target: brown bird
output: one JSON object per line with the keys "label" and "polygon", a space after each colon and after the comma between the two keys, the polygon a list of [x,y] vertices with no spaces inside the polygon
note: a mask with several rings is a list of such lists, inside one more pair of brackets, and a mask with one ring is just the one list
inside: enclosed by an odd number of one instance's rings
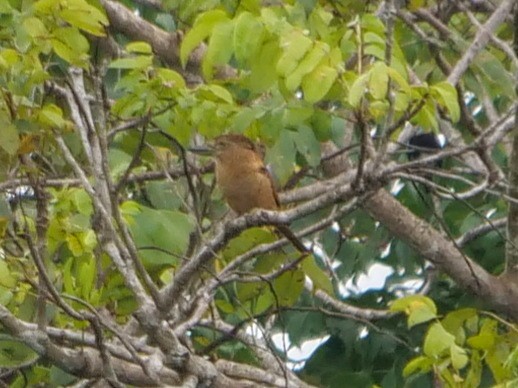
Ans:
{"label": "brown bird", "polygon": [[[278,210],[280,206],[276,190],[271,177],[264,163],[264,150],[260,145],[253,142],[245,136],[238,134],[219,135],[208,148],[195,148],[191,150],[200,153],[211,153],[215,160],[215,170],[216,180],[229,206],[239,215],[249,212],[255,209]],[[286,225],[280,225],[276,228],[301,252],[307,253],[308,250]]]}

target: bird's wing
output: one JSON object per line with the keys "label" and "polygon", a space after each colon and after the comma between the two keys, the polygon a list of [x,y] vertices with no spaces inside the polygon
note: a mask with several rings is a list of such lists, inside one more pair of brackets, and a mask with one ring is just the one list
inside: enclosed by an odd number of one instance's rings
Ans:
{"label": "bird's wing", "polygon": [[275,202],[278,208],[280,208],[280,202],[277,193],[277,189],[271,174],[267,166],[263,165],[260,170],[260,173],[265,175],[267,178],[270,184],[271,190],[272,191]]}

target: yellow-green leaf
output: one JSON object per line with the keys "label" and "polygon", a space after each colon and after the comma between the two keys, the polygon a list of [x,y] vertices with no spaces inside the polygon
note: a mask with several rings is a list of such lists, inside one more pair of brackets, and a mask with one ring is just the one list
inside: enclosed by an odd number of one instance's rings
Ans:
{"label": "yellow-green leaf", "polygon": [[127,69],[144,69],[152,65],[152,57],[150,56],[145,55],[141,56],[124,58],[120,58],[115,60],[111,62],[109,66],[110,68]]}
{"label": "yellow-green leaf", "polygon": [[106,36],[104,28],[109,24],[108,19],[101,9],[94,6],[83,0],[66,0],[66,6],[60,9],[59,14],[60,17],[71,25],[96,36]]}
{"label": "yellow-green leaf", "polygon": [[302,79],[302,90],[304,93],[304,99],[308,102],[313,104],[321,100],[329,91],[338,77],[338,72],[333,68],[326,65],[320,65],[309,74]]}
{"label": "yellow-green leaf", "polygon": [[204,85],[199,88],[199,96],[204,99],[212,101],[219,102],[223,101],[232,104],[233,100],[232,96],[228,90],[218,85],[212,84]]}
{"label": "yellow-green leaf", "polygon": [[273,281],[273,287],[275,294],[275,299],[280,306],[292,306],[298,299],[304,287],[304,272],[300,270],[295,269],[287,271],[281,275]]}
{"label": "yellow-green leaf", "polygon": [[394,312],[404,312],[408,314],[414,310],[424,305],[428,307],[432,312],[436,314],[437,310],[433,300],[425,296],[421,295],[411,295],[399,299],[391,303],[390,310]]}
{"label": "yellow-green leaf", "polygon": [[458,370],[464,368],[468,362],[468,357],[465,350],[459,346],[455,344],[453,344],[450,348],[450,354],[452,362],[453,367],[457,369]]}
{"label": "yellow-green leaf", "polygon": [[435,311],[425,304],[423,304],[418,307],[413,309],[409,314],[407,323],[409,328],[411,328],[416,325],[429,321],[437,317]]}
{"label": "yellow-green leaf", "polygon": [[358,108],[362,98],[366,91],[367,85],[369,78],[369,73],[364,73],[357,78],[353,83],[349,91],[348,101],[350,105],[354,108]]}
{"label": "yellow-green leaf", "polygon": [[302,31],[296,29],[281,38],[280,44],[283,53],[276,66],[277,73],[284,76],[288,76],[297,66],[299,62],[304,56],[308,50],[312,47],[313,43],[311,39],[304,35]]}
{"label": "yellow-green leaf", "polygon": [[369,90],[371,95],[376,99],[385,99],[387,95],[388,85],[389,76],[388,75],[387,66],[382,62],[376,62],[370,70],[369,73]]}
{"label": "yellow-green leaf", "polygon": [[63,113],[61,109],[57,105],[53,104],[47,104],[43,106],[38,115],[38,119],[40,123],[44,124],[52,128],[63,128],[66,122],[63,117]]}
{"label": "yellow-green leaf", "polygon": [[433,364],[433,360],[428,357],[424,356],[418,356],[407,363],[403,370],[403,377],[407,377],[417,372],[421,373],[425,373],[431,370]]}
{"label": "yellow-green leaf", "polygon": [[439,103],[448,110],[450,117],[453,122],[457,122],[460,117],[460,110],[457,97],[457,92],[454,86],[447,82],[440,82],[430,87],[431,92],[434,97],[436,97]]}
{"label": "yellow-green leaf", "polygon": [[265,34],[263,25],[255,16],[248,12],[242,12],[236,20],[233,35],[233,47],[236,58],[239,64],[243,65],[251,60],[260,49]]}
{"label": "yellow-green leaf", "polygon": [[165,68],[161,68],[157,70],[157,76],[162,80],[162,84],[165,86],[177,89],[185,88],[185,81],[181,75],[175,71],[170,69]]}
{"label": "yellow-green leaf", "polygon": [[187,32],[182,42],[180,50],[180,59],[183,67],[185,67],[190,54],[202,41],[210,35],[214,27],[218,24],[229,20],[227,14],[221,10],[212,10],[199,15],[196,19],[192,29]]}
{"label": "yellow-green leaf", "polygon": [[11,155],[15,155],[19,147],[20,142],[18,132],[16,127],[14,124],[6,122],[0,120],[0,125],[3,125],[0,129],[0,146],[7,154]]}
{"label": "yellow-green leaf", "polygon": [[443,326],[439,323],[435,323],[431,325],[431,326],[426,335],[423,348],[425,355],[432,357],[437,357],[441,355],[445,350],[450,348],[454,343],[454,336],[446,331]]}
{"label": "yellow-green leaf", "polygon": [[66,27],[62,28],[59,28],[53,31],[53,37],[51,41],[52,46],[56,54],[66,61],[77,66],[86,67],[86,61],[88,58],[87,54],[89,49],[89,45],[88,41],[76,28],[70,27]]}
{"label": "yellow-green leaf", "polygon": [[152,49],[150,45],[146,42],[139,41],[135,42],[132,42],[128,44],[127,44],[125,48],[127,52],[131,53],[146,54],[152,54]]}
{"label": "yellow-green leaf", "polygon": [[1,261],[0,259],[0,287],[11,289],[15,288],[16,284],[16,279],[10,271],[6,261],[2,259]]}
{"label": "yellow-green leaf", "polygon": [[314,70],[329,51],[329,47],[326,43],[320,42],[316,42],[313,48],[309,51],[308,51],[304,57],[296,67],[293,71],[288,74],[286,78],[286,85],[287,89],[291,91],[295,91],[299,86],[302,80],[302,77],[307,74]]}
{"label": "yellow-green leaf", "polygon": [[43,23],[39,18],[32,17],[24,20],[23,25],[30,36],[34,38],[42,38],[47,37],[49,33],[47,29]]}
{"label": "yellow-green leaf", "polygon": [[311,280],[315,288],[319,289],[324,291],[330,295],[334,295],[334,292],[330,277],[323,269],[319,267],[313,255],[312,255],[303,260],[301,267],[304,272]]}
{"label": "yellow-green leaf", "polygon": [[227,64],[232,56],[233,50],[233,45],[231,44],[233,35],[234,24],[231,22],[227,22],[223,23],[220,23],[217,28],[213,29],[212,33],[209,40],[207,49],[202,64],[202,71],[205,79],[209,80],[213,78],[213,67],[219,65]]}

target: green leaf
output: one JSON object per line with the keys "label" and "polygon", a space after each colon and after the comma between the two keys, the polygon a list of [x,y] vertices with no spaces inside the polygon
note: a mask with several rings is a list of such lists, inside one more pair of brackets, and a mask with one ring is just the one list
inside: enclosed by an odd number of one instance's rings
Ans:
{"label": "green leaf", "polygon": [[19,147],[20,143],[17,129],[15,125],[11,123],[1,120],[0,116],[0,125],[1,125],[0,132],[0,147],[11,156],[15,155]]}
{"label": "green leaf", "polygon": [[20,341],[6,339],[5,337],[0,340],[0,367],[5,368],[11,368],[34,362],[39,357],[37,353]]}
{"label": "green leaf", "polygon": [[436,110],[432,100],[428,98],[428,100],[415,116],[410,120],[414,124],[420,126],[425,129],[432,129],[436,131],[438,130],[438,124],[436,114]]}
{"label": "green leaf", "polygon": [[458,331],[467,320],[477,316],[477,310],[472,308],[464,308],[462,309],[456,310],[452,312],[447,314],[441,321],[442,325],[451,333],[454,334]]}
{"label": "green leaf", "polygon": [[52,13],[53,10],[59,6],[60,2],[60,0],[41,0],[33,3],[33,7],[36,12],[37,13],[44,14],[48,14]]}
{"label": "green leaf", "polygon": [[397,300],[392,303],[389,310],[396,312],[405,312],[408,316],[408,321],[407,323],[409,328],[421,323],[426,322],[437,317],[437,310],[433,301],[428,297],[420,295],[411,295]]}
{"label": "green leaf", "polygon": [[49,374],[50,380],[50,385],[55,386],[67,386],[72,384],[77,380],[76,376],[67,373],[61,369],[55,366],[51,366]]}
{"label": "green leaf", "polygon": [[233,117],[232,122],[232,128],[231,132],[235,132],[242,133],[249,127],[256,118],[256,112],[253,108],[244,107]]}
{"label": "green leaf", "polygon": [[376,62],[370,70],[369,73],[369,82],[368,80],[370,94],[376,99],[380,100],[387,98],[388,82],[389,78],[388,74],[387,67],[384,62]]}
{"label": "green leaf", "polygon": [[471,337],[467,339],[467,344],[473,348],[481,350],[486,350],[491,349],[494,345],[497,338],[496,333],[486,332],[481,332],[480,334]]}
{"label": "green leaf", "polygon": [[484,50],[476,56],[473,64],[487,82],[485,82],[486,90],[490,92],[491,97],[495,98],[495,97],[504,95],[510,98],[515,98],[515,81],[513,73],[504,65],[504,61],[499,59],[488,50]]}
{"label": "green leaf", "polygon": [[63,284],[65,292],[66,293],[71,295],[75,295],[75,280],[73,276],[72,275],[72,265],[74,264],[75,258],[73,257],[69,257],[66,261],[63,267],[62,273],[63,275]]}
{"label": "green leaf", "polygon": [[206,85],[201,85],[198,90],[198,95],[201,99],[205,99],[210,101],[219,102],[225,102],[231,104],[233,103],[233,98],[228,90],[218,85],[214,84],[210,84]]}
{"label": "green leaf", "polygon": [[249,307],[249,312],[244,313],[240,314],[242,319],[249,319],[250,315],[256,315],[261,314],[268,310],[271,306],[276,304],[276,299],[271,292],[264,292],[258,296],[258,298],[247,303]]}
{"label": "green leaf", "polygon": [[281,131],[280,135],[273,147],[268,150],[266,157],[267,162],[272,164],[273,171],[281,184],[284,184],[294,170],[296,151],[294,142],[288,131]]}
{"label": "green leaf", "polygon": [[320,145],[314,134],[312,129],[306,125],[300,125],[296,132],[292,132],[292,136],[294,140],[297,149],[299,153],[303,155],[309,165],[313,167],[319,165],[321,152]]}
{"label": "green leaf", "polygon": [[222,299],[216,299],[215,302],[217,308],[222,312],[227,314],[231,314],[234,313],[235,309],[235,308],[231,303],[226,300]]}
{"label": "green leaf", "polygon": [[[505,368],[504,365],[506,360],[507,352],[504,353],[501,349],[498,349],[502,346],[500,345],[486,352],[485,357],[485,362],[491,371],[495,380],[498,381],[503,381],[510,378],[510,371]],[[509,387],[508,384],[505,388]]]}
{"label": "green leaf", "polygon": [[43,124],[51,128],[63,128],[66,122],[63,117],[63,113],[60,107],[56,105],[52,104],[47,104],[43,106],[38,115],[38,121]]}
{"label": "green leaf", "polygon": [[450,349],[455,344],[454,342],[455,338],[452,334],[448,333],[440,323],[435,323],[431,325],[431,326],[426,335],[424,342],[423,348],[425,355],[432,357],[439,357],[446,349]]}
{"label": "green leaf", "polygon": [[90,300],[90,294],[93,288],[96,274],[96,266],[95,259],[93,255],[83,258],[79,264],[78,269],[78,285],[80,286],[82,299]]}
{"label": "green leaf", "polygon": [[264,28],[262,24],[255,16],[248,12],[242,12],[235,21],[235,26],[233,36],[233,48],[236,59],[241,66],[248,63],[257,53],[260,50],[265,34]]}
{"label": "green leaf", "polygon": [[135,42],[132,42],[126,45],[125,50],[130,53],[147,54],[152,54],[152,49],[150,45],[146,42],[139,41]]}
{"label": "green leaf", "polygon": [[369,73],[364,73],[357,78],[353,83],[349,91],[348,100],[349,104],[354,108],[358,108],[360,104],[361,100],[365,94],[367,86],[369,79]]}
{"label": "green leaf", "polygon": [[[109,22],[104,10],[104,9],[100,3],[91,4],[87,1],[83,0],[66,0],[66,7],[63,7],[63,10],[73,10],[82,15],[78,20],[83,20],[85,24],[90,25],[96,25],[95,29],[97,30],[100,26],[108,26]],[[84,30],[95,35],[95,32],[90,31],[86,29]],[[77,27],[82,28],[80,25]]]}
{"label": "green leaf", "polygon": [[108,160],[110,168],[110,171],[113,177],[117,179],[123,174],[129,165],[132,159],[132,156],[125,152],[119,149],[115,148],[110,148],[108,155]]}
{"label": "green leaf", "polygon": [[248,301],[257,297],[264,292],[267,285],[262,282],[253,282],[251,283],[238,283],[236,286],[236,293],[237,297],[241,303]]}
{"label": "green leaf", "polygon": [[369,113],[372,115],[375,120],[380,121],[385,117],[389,107],[389,104],[387,100],[378,100],[370,103],[368,106]]}
{"label": "green leaf", "polygon": [[255,57],[251,60],[250,67],[250,73],[246,78],[244,83],[252,92],[259,93],[266,91],[277,81],[277,75],[275,70],[275,66],[281,54],[281,50],[279,49],[277,41],[274,40],[264,43]]}
{"label": "green leaf", "polygon": [[228,43],[232,41],[234,25],[231,21],[225,23],[221,23],[215,28],[213,30],[209,40],[207,49],[202,64],[202,71],[206,80],[211,80],[213,77],[213,68],[214,66],[227,64],[232,56],[233,52],[233,45]]}
{"label": "green leaf", "polygon": [[458,370],[463,368],[467,365],[468,361],[469,360],[465,350],[459,346],[455,344],[453,344],[450,348],[450,354],[452,362],[453,367],[457,369]]}
{"label": "green leaf", "polygon": [[367,31],[372,32],[376,34],[381,37],[382,35],[384,38],[385,31],[385,27],[383,23],[380,19],[380,18],[372,14],[367,13],[361,16],[361,27]]}
{"label": "green leaf", "polygon": [[24,20],[23,25],[25,29],[30,36],[34,38],[44,38],[48,37],[49,33],[47,29],[43,23],[39,18],[32,17]]}
{"label": "green leaf", "polygon": [[429,372],[432,368],[433,364],[433,360],[428,357],[424,356],[418,356],[407,363],[403,370],[403,377],[407,377],[415,373],[425,373]]}
{"label": "green leaf", "polygon": [[191,218],[187,215],[178,211],[156,210],[142,206],[140,206],[140,212],[133,217],[133,221],[130,225],[137,247],[146,264],[154,266],[169,265],[175,265],[178,260],[178,256],[183,254],[187,248],[190,234],[194,226]]}
{"label": "green leaf", "polygon": [[480,353],[477,351],[471,351],[470,367],[466,376],[465,381],[465,387],[479,387],[481,382],[483,365],[482,365]]}
{"label": "green leaf", "polygon": [[304,35],[302,31],[296,29],[281,37],[280,45],[283,53],[276,65],[276,70],[279,75],[287,76],[294,71],[297,66],[308,50],[312,47],[313,43],[311,39]]}
{"label": "green leaf", "polygon": [[302,79],[302,88],[305,100],[310,103],[315,103],[321,100],[328,93],[338,76],[337,70],[326,65],[320,65]]}
{"label": "green leaf", "polygon": [[424,305],[428,307],[432,311],[436,314],[437,310],[435,304],[432,299],[422,295],[410,295],[399,299],[393,302],[390,306],[390,311],[397,312],[404,312],[408,314],[414,310]]}
{"label": "green leaf", "polygon": [[150,56],[143,55],[141,56],[122,58],[117,59],[111,62],[109,66],[110,68],[123,69],[145,69],[152,65],[152,57]]}
{"label": "green leaf", "polygon": [[176,24],[175,19],[171,14],[167,13],[161,13],[156,16],[155,21],[157,25],[166,31],[171,33],[175,31],[177,29],[177,25]]}
{"label": "green leaf", "polygon": [[294,269],[285,272],[273,281],[273,288],[275,295],[275,301],[281,306],[292,306],[298,299],[304,287],[304,272],[298,269]]}
{"label": "green leaf", "polygon": [[403,92],[409,95],[411,94],[411,90],[410,86],[405,78],[398,71],[391,67],[387,67],[386,70],[391,79],[401,88]]}
{"label": "green leaf", "polygon": [[260,244],[275,241],[277,236],[266,228],[256,227],[246,230],[237,237],[230,241],[222,252],[222,256],[228,261],[230,261],[254,247]]}
{"label": "green leaf", "polygon": [[9,268],[5,260],[0,260],[0,287],[2,287],[8,289],[14,289],[16,286],[17,280],[13,275],[9,269]]}
{"label": "green leaf", "polygon": [[187,32],[182,42],[180,50],[180,59],[183,67],[185,67],[187,63],[188,57],[193,50],[206,38],[210,35],[215,26],[221,23],[229,20],[229,19],[225,12],[221,10],[212,10],[199,15],[196,19],[192,29]]}
{"label": "green leaf", "polygon": [[[275,253],[271,252],[261,256],[255,261],[254,266],[254,271],[260,274],[266,274],[272,271],[281,267],[286,261],[287,257],[284,252],[279,252]],[[265,241],[265,243],[275,241],[279,238],[277,234],[271,231],[271,241]]]}
{"label": "green leaf", "polygon": [[409,328],[411,328],[416,325],[429,321],[437,317],[436,313],[428,306],[428,305],[424,304],[412,310],[409,315],[407,323]]}
{"label": "green leaf", "polygon": [[306,104],[297,102],[292,104],[283,111],[283,115],[282,122],[283,126],[290,128],[297,127],[303,125],[310,119],[314,112],[314,108]]}
{"label": "green leaf", "polygon": [[51,42],[53,48],[56,54],[66,61],[77,66],[86,67],[87,54],[89,49],[89,45],[88,41],[76,28],[70,27],[65,27],[54,30]]}
{"label": "green leaf", "polygon": [[330,277],[316,262],[315,256],[311,255],[302,261],[301,267],[307,277],[308,276],[311,280],[315,288],[325,291],[327,294],[332,295],[334,294],[333,286],[331,282]]}
{"label": "green leaf", "polygon": [[86,251],[87,253],[87,248],[84,244],[82,233],[74,233],[72,234],[67,234],[65,238],[66,243],[67,241],[67,246],[68,248],[75,257],[79,257],[82,256]]}
{"label": "green leaf", "polygon": [[457,92],[454,86],[449,83],[444,81],[436,84],[430,87],[430,89],[432,96],[436,97],[438,102],[449,111],[450,117],[453,122],[457,122],[460,117],[460,110],[457,97]]}
{"label": "green leaf", "polygon": [[157,77],[161,79],[163,86],[176,89],[182,89],[186,87],[185,79],[177,72],[173,70],[165,68],[159,68],[157,71]]}
{"label": "green leaf", "polygon": [[71,25],[91,34],[95,36],[103,37],[106,35],[104,27],[108,25],[108,21],[105,15],[98,9],[83,1],[78,1],[76,0],[80,7],[67,7],[59,12],[60,17]]}
{"label": "green leaf", "polygon": [[286,77],[286,86],[289,91],[294,91],[300,86],[303,76],[313,71],[317,67],[324,57],[328,54],[330,50],[329,46],[325,43],[321,42],[316,42],[311,50],[307,52],[303,59],[300,62],[293,71],[290,72]]}
{"label": "green leaf", "polygon": [[0,14],[11,14],[14,10],[8,1],[0,1]]}

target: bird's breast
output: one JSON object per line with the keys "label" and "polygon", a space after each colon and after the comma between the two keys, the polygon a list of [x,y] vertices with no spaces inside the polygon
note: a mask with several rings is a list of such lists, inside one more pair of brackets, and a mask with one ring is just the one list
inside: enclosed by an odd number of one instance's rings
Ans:
{"label": "bird's breast", "polygon": [[262,160],[249,160],[248,164],[242,161],[236,161],[229,163],[222,161],[216,162],[216,176],[217,182],[227,202],[232,209],[239,214],[245,213],[257,208],[273,210],[278,208],[273,186],[270,179],[265,170]]}

